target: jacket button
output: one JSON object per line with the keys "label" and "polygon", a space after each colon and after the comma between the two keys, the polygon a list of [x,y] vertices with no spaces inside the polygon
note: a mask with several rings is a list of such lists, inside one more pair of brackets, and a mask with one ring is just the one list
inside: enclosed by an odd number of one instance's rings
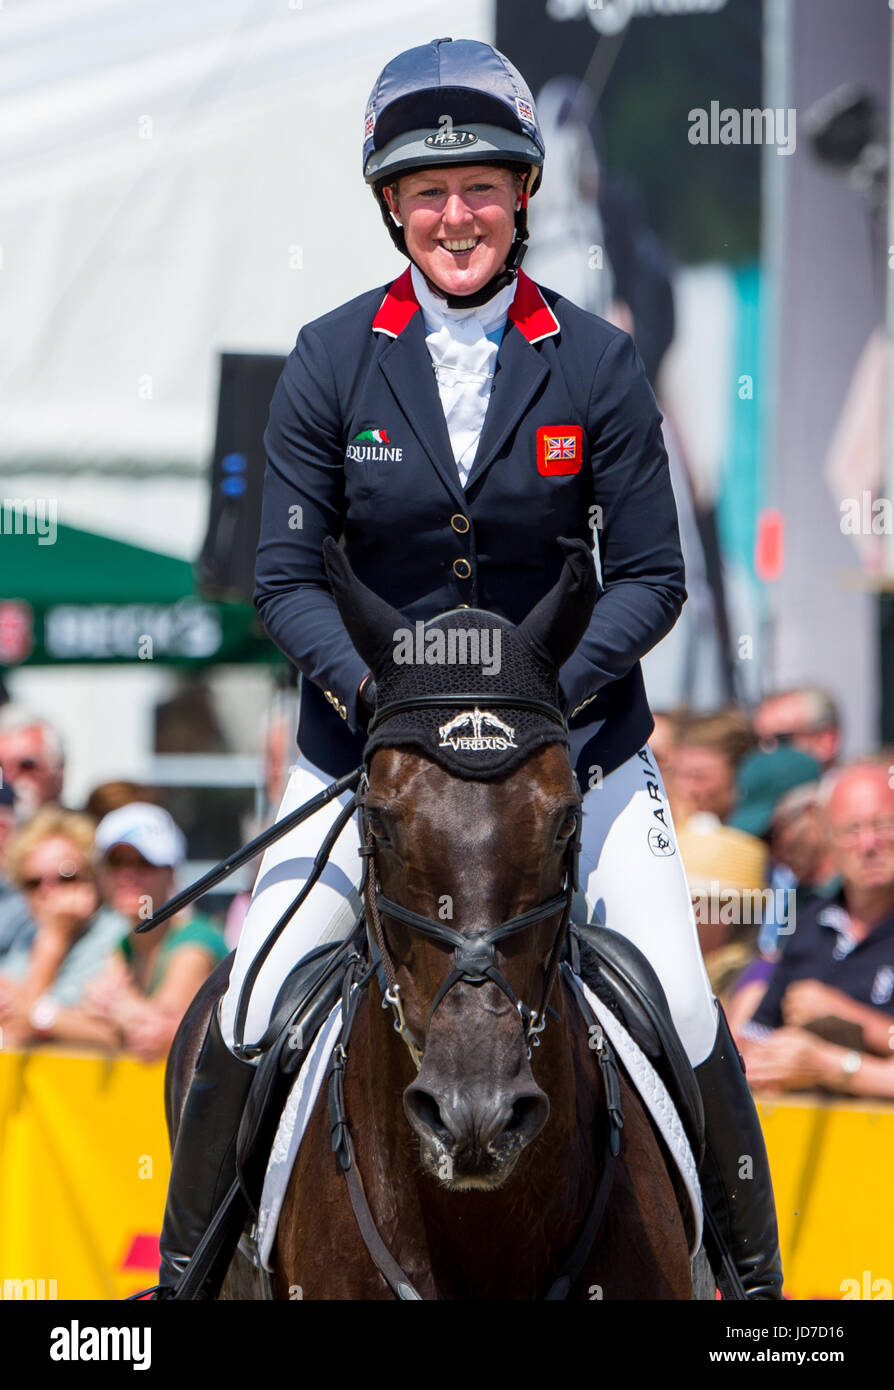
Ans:
{"label": "jacket button", "polygon": [[470,605],[466,603],[461,603],[456,606],[459,608],[466,608],[466,609],[470,607]]}
{"label": "jacket button", "polygon": [[462,514],[454,514],[450,519],[450,523],[452,527],[457,533],[464,534],[470,530],[470,520]]}
{"label": "jacket button", "polygon": [[470,577],[472,572],[470,563],[464,558],[460,558],[453,562],[453,570],[456,576],[460,578],[466,579]]}

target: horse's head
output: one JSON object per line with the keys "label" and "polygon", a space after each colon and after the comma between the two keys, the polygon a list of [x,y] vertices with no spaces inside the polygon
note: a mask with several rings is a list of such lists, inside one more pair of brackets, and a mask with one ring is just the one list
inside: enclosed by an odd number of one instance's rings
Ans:
{"label": "horse's head", "polygon": [[584,542],[562,541],[566,561],[560,580],[518,627],[482,610],[458,609],[412,629],[406,618],[358,581],[334,541],[324,546],[328,573],[346,629],[375,676],[379,698],[365,754],[368,775],[361,806],[362,835],[371,854],[365,892],[368,929],[380,954],[397,1026],[413,1054],[419,1073],[404,1094],[404,1109],[419,1138],[423,1165],[448,1188],[496,1187],[506,1180],[523,1148],[540,1132],[549,1114],[549,1100],[534,1078],[529,1059],[547,1020],[547,1005],[562,949],[576,871],[581,796],[568,757],[567,727],[559,709],[558,672],[588,625],[597,590],[592,556]]}

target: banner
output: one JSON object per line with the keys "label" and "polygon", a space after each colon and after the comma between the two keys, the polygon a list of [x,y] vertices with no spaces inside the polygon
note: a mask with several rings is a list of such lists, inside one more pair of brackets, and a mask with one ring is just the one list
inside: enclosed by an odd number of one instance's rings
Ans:
{"label": "banner", "polygon": [[93,1058],[40,1051],[32,1053],[0,1052],[0,1298],[121,1299],[158,1281],[158,1240],[170,1168],[163,1093],[164,1063],[146,1065],[130,1059]]}

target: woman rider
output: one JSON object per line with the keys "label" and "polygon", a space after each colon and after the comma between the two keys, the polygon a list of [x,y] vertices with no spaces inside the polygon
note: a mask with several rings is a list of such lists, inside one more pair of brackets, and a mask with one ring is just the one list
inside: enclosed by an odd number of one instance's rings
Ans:
{"label": "woman rider", "polygon": [[[660,975],[703,1095],[707,1142],[701,1182],[750,1298],[780,1298],[782,1281],[772,1189],[761,1131],[740,1061],[705,975],[686,881],[660,774],[645,743],[653,727],[638,661],[673,625],[686,598],[676,516],[657,408],[631,337],[529,280],[519,268],[527,233],[525,208],[540,182],[545,153],[531,94],[515,67],[487,43],[441,39],[398,55],[381,73],[366,108],[363,167],[392,239],[411,264],[390,289],[370,291],[302,329],[275,391],[265,441],[267,461],[255,600],[269,633],[302,673],[298,756],[279,814],[284,815],[359,763],[376,692],[368,669],[347,636],[327,581],[321,543],[339,536],[357,576],[414,622],[467,604],[518,623],[557,580],[563,559],[557,536],[596,538],[603,589],[584,639],[560,672],[578,778],[585,789],[580,866],[589,915],[631,938]],[[357,819],[345,825],[322,877],[258,970],[250,971],[260,947],[308,874],[321,840],[348,797],[344,795],[271,847],[262,864],[219,1017],[215,1013],[178,1133],[161,1242],[161,1290],[173,1289],[234,1175],[233,1144],[257,1048],[282,981],[295,962],[320,941],[346,936],[360,903]],[[216,1279],[207,1280],[202,1296],[214,1297]]]}

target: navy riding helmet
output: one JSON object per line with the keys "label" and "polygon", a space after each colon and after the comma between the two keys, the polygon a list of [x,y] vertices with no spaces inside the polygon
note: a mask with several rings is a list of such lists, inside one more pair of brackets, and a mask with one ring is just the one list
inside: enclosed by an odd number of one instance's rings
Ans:
{"label": "navy riding helmet", "polygon": [[527,175],[522,205],[516,214],[515,237],[503,270],[472,296],[447,296],[450,307],[471,307],[483,303],[514,280],[526,249],[528,199],[540,186],[545,148],[531,92],[518,70],[490,44],[472,40],[443,38],[401,53],[386,65],[372,89],[364,118],[363,177],[372,188],[392,240],[401,252],[408,256],[403,229],[390,217],[382,188],[410,170],[451,165],[494,163],[520,168]]}

